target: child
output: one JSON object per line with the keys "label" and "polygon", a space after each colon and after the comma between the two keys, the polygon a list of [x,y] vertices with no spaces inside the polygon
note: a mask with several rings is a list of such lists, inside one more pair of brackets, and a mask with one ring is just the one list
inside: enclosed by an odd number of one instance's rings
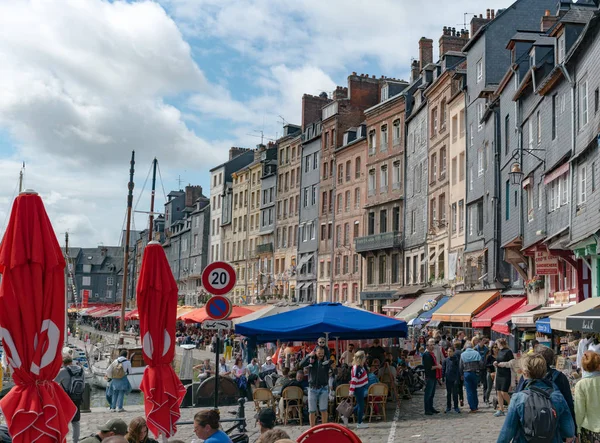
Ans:
{"label": "child", "polygon": [[458,384],[460,376],[459,373],[459,355],[455,353],[454,348],[450,347],[448,350],[448,357],[443,361],[442,370],[443,378],[445,379],[447,395],[447,405],[445,413],[451,412],[451,400],[453,401],[455,413],[461,413],[458,404]]}

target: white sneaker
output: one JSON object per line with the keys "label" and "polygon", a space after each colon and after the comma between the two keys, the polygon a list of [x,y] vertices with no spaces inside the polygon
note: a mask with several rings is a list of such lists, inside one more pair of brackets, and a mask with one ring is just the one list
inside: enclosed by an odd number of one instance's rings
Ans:
{"label": "white sneaker", "polygon": [[369,425],[365,423],[360,423],[358,424],[357,425],[357,429],[368,429],[369,427]]}

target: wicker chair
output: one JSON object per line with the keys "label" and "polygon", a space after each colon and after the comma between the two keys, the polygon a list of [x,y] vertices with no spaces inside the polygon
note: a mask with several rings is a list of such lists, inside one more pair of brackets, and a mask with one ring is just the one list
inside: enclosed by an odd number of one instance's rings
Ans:
{"label": "wicker chair", "polygon": [[302,425],[302,419],[303,401],[304,393],[301,387],[293,386],[289,386],[284,389],[282,393],[283,405],[283,421],[286,426],[288,419],[298,419],[301,427]]}
{"label": "wicker chair", "polygon": [[271,408],[276,413],[276,403],[274,397],[272,393],[269,389],[263,388],[258,388],[254,390],[253,396],[253,400],[255,405],[256,412],[259,413],[263,407]]}
{"label": "wicker chair", "polygon": [[[369,422],[371,422],[373,416],[382,418],[385,420],[387,419],[386,414],[386,405],[388,393],[389,391],[387,385],[383,383],[375,383],[369,387],[367,399],[367,409],[369,417]],[[380,414],[375,413],[376,406],[380,409]]]}
{"label": "wicker chair", "polygon": [[[350,384],[343,384],[338,386],[337,386],[335,394],[335,404],[336,408],[342,402],[348,399],[355,405],[356,400],[354,396],[350,396],[349,392]],[[356,421],[355,413],[352,416],[348,418]],[[337,421],[339,422],[341,421],[341,417],[338,413]]]}

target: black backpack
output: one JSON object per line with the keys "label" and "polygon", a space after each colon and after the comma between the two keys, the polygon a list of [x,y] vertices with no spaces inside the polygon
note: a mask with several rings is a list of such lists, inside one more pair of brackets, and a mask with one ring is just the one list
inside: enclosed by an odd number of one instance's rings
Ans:
{"label": "black backpack", "polygon": [[529,382],[523,391],[527,396],[524,406],[523,428],[526,441],[533,443],[548,443],[552,441],[557,430],[557,426],[558,420],[556,411],[550,397],[553,390],[548,391],[531,385]]}
{"label": "black backpack", "polygon": [[70,383],[66,391],[70,398],[74,401],[81,401],[83,397],[85,385],[85,380],[83,368],[75,366],[69,366],[66,368],[70,376]]}

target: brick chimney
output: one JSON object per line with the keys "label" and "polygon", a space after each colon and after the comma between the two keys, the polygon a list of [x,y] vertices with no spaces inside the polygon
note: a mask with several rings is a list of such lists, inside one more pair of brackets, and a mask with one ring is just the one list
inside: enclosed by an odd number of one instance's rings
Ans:
{"label": "brick chimney", "polygon": [[433,62],[433,40],[425,37],[421,37],[419,41],[419,67],[420,71],[428,64]]}
{"label": "brick chimney", "polygon": [[469,33],[465,30],[456,31],[456,28],[447,27],[443,27],[443,33],[439,40],[439,52],[440,58],[445,54],[450,51],[456,51],[460,52],[465,45],[469,39]]}
{"label": "brick chimney", "polygon": [[321,119],[321,108],[331,101],[328,97],[326,93],[322,93],[321,95],[317,96],[310,95],[305,93],[302,98],[302,130],[304,131],[305,127],[310,124],[315,122]]}
{"label": "brick chimney", "polygon": [[202,194],[202,187],[198,185],[194,186],[188,185],[185,189],[185,207],[193,207],[196,201]]}
{"label": "brick chimney", "polygon": [[420,72],[419,67],[419,61],[417,60],[413,60],[411,66],[411,83],[417,80],[419,77]]}
{"label": "brick chimney", "polygon": [[488,18],[484,18],[481,14],[479,16],[475,15],[472,19],[470,23],[471,25],[471,36],[474,36],[479,29],[486,24],[491,20],[491,12],[489,9],[490,13]]}
{"label": "brick chimney", "polygon": [[379,102],[380,96],[380,85],[383,80],[377,79],[373,74],[370,78],[367,74],[356,75],[352,74],[347,77],[348,87],[344,89],[347,97],[350,101],[351,105],[361,109],[366,109],[373,106]]}
{"label": "brick chimney", "polygon": [[551,15],[550,10],[546,10],[544,16],[542,16],[541,21],[541,31],[543,32],[547,32],[554,24],[558,22],[559,18],[560,17]]}

